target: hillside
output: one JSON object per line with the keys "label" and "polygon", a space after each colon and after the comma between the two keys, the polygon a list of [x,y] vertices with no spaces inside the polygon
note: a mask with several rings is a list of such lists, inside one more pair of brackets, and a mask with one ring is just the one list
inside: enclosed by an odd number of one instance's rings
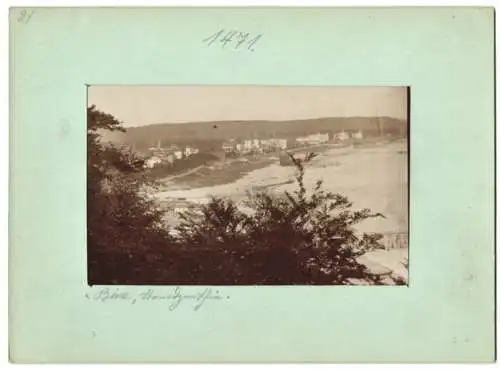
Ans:
{"label": "hillside", "polygon": [[154,144],[160,140],[163,144],[184,143],[194,143],[206,141],[222,141],[232,138],[240,139],[247,138],[268,138],[272,137],[285,138],[293,138],[312,133],[318,133],[337,132],[343,129],[347,131],[356,131],[361,129],[366,136],[379,135],[382,127],[385,134],[390,133],[396,135],[406,135],[406,122],[388,117],[375,118],[365,117],[358,117],[340,118],[333,117],[304,120],[284,121],[232,121],[177,123],[167,123],[128,128],[123,138],[124,142],[140,147],[146,147]]}

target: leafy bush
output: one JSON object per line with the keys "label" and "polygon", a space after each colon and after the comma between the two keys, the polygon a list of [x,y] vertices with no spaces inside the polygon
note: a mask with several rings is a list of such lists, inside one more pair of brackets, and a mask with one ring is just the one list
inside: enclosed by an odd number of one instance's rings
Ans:
{"label": "leafy bush", "polygon": [[[208,272],[213,279],[207,280],[202,276],[191,273],[191,281],[182,281],[194,283],[199,280],[216,284],[349,284],[355,279],[363,279],[375,283],[379,282],[378,278],[370,274],[366,267],[355,260],[367,251],[383,247],[380,243],[381,235],[356,234],[354,226],[365,219],[383,216],[365,209],[358,211],[351,210],[353,204],[344,196],[324,191],[320,180],[311,194],[307,194],[304,182],[304,162],[310,161],[315,155],[311,154],[303,160],[290,156],[297,169],[296,181],[299,189],[291,193],[286,191],[281,195],[263,191],[251,194],[245,204],[250,209],[250,213],[245,213],[230,199],[214,198],[198,212],[188,212],[182,215],[182,222],[176,229],[178,246],[191,248],[192,252],[209,250],[220,262],[212,264],[214,269]],[[199,263],[206,263],[201,258]]]}

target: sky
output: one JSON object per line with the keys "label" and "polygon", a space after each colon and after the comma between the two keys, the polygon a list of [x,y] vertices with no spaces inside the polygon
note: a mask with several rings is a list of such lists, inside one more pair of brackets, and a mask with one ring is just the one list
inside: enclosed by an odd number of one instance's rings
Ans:
{"label": "sky", "polygon": [[108,86],[98,85],[88,87],[88,105],[96,105],[97,109],[113,115],[122,122],[125,127],[140,126],[159,123],[176,123],[202,121],[245,120],[288,120],[327,117],[358,116],[388,116],[404,120],[407,115],[407,93],[405,87],[325,87],[229,86],[152,86],[122,85]]}

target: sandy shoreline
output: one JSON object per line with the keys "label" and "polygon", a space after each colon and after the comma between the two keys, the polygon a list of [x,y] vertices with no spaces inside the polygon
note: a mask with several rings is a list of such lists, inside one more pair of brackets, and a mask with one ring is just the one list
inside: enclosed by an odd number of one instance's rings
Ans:
{"label": "sandy shoreline", "polygon": [[[307,189],[312,189],[318,180],[323,180],[323,188],[329,191],[346,195],[353,204],[354,209],[368,208],[375,212],[381,212],[386,218],[368,219],[356,226],[360,232],[395,233],[408,233],[408,175],[406,147],[404,143],[392,143],[376,147],[333,149],[322,153],[307,165],[304,181]],[[293,179],[296,172],[293,166],[281,166],[277,162],[266,167],[252,171],[234,182],[210,187],[203,187],[186,190],[161,191],[155,195],[163,204],[176,199],[183,199],[187,202],[201,204],[207,203],[211,196],[230,198],[237,202],[246,198],[246,192],[261,186],[276,184],[271,190],[279,193],[285,190],[292,191],[296,190],[296,183],[280,184]],[[386,271],[407,279],[408,271],[402,264],[408,257],[408,247],[400,249],[374,251],[364,255],[358,260],[376,272]],[[170,221],[175,221],[175,215]]]}
{"label": "sandy shoreline", "polygon": [[[368,208],[375,212],[382,212],[387,219],[368,219],[361,225],[362,231],[387,232],[407,232],[407,159],[405,151],[405,145],[401,143],[393,143],[378,147],[366,148],[335,149],[324,152],[307,165],[306,173],[304,179],[306,187],[312,190],[317,180],[323,180],[323,189],[345,195],[354,203],[354,208]],[[200,204],[207,203],[211,196],[230,198],[238,202],[246,197],[246,192],[259,187],[273,185],[272,191],[281,192],[285,190],[292,191],[296,189],[296,183],[282,184],[293,179],[296,172],[295,168],[290,166],[281,166],[277,162],[266,167],[252,171],[234,182],[210,187],[203,187],[186,190],[170,190],[159,192],[155,196],[162,202],[180,199],[190,202]]]}

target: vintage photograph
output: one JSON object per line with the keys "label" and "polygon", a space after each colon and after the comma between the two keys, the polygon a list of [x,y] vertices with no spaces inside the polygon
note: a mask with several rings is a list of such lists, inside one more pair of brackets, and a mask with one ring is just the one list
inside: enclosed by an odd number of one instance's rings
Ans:
{"label": "vintage photograph", "polygon": [[410,88],[406,87],[212,86],[185,86],[89,85],[87,89],[87,263],[88,285],[408,285],[409,129]]}

